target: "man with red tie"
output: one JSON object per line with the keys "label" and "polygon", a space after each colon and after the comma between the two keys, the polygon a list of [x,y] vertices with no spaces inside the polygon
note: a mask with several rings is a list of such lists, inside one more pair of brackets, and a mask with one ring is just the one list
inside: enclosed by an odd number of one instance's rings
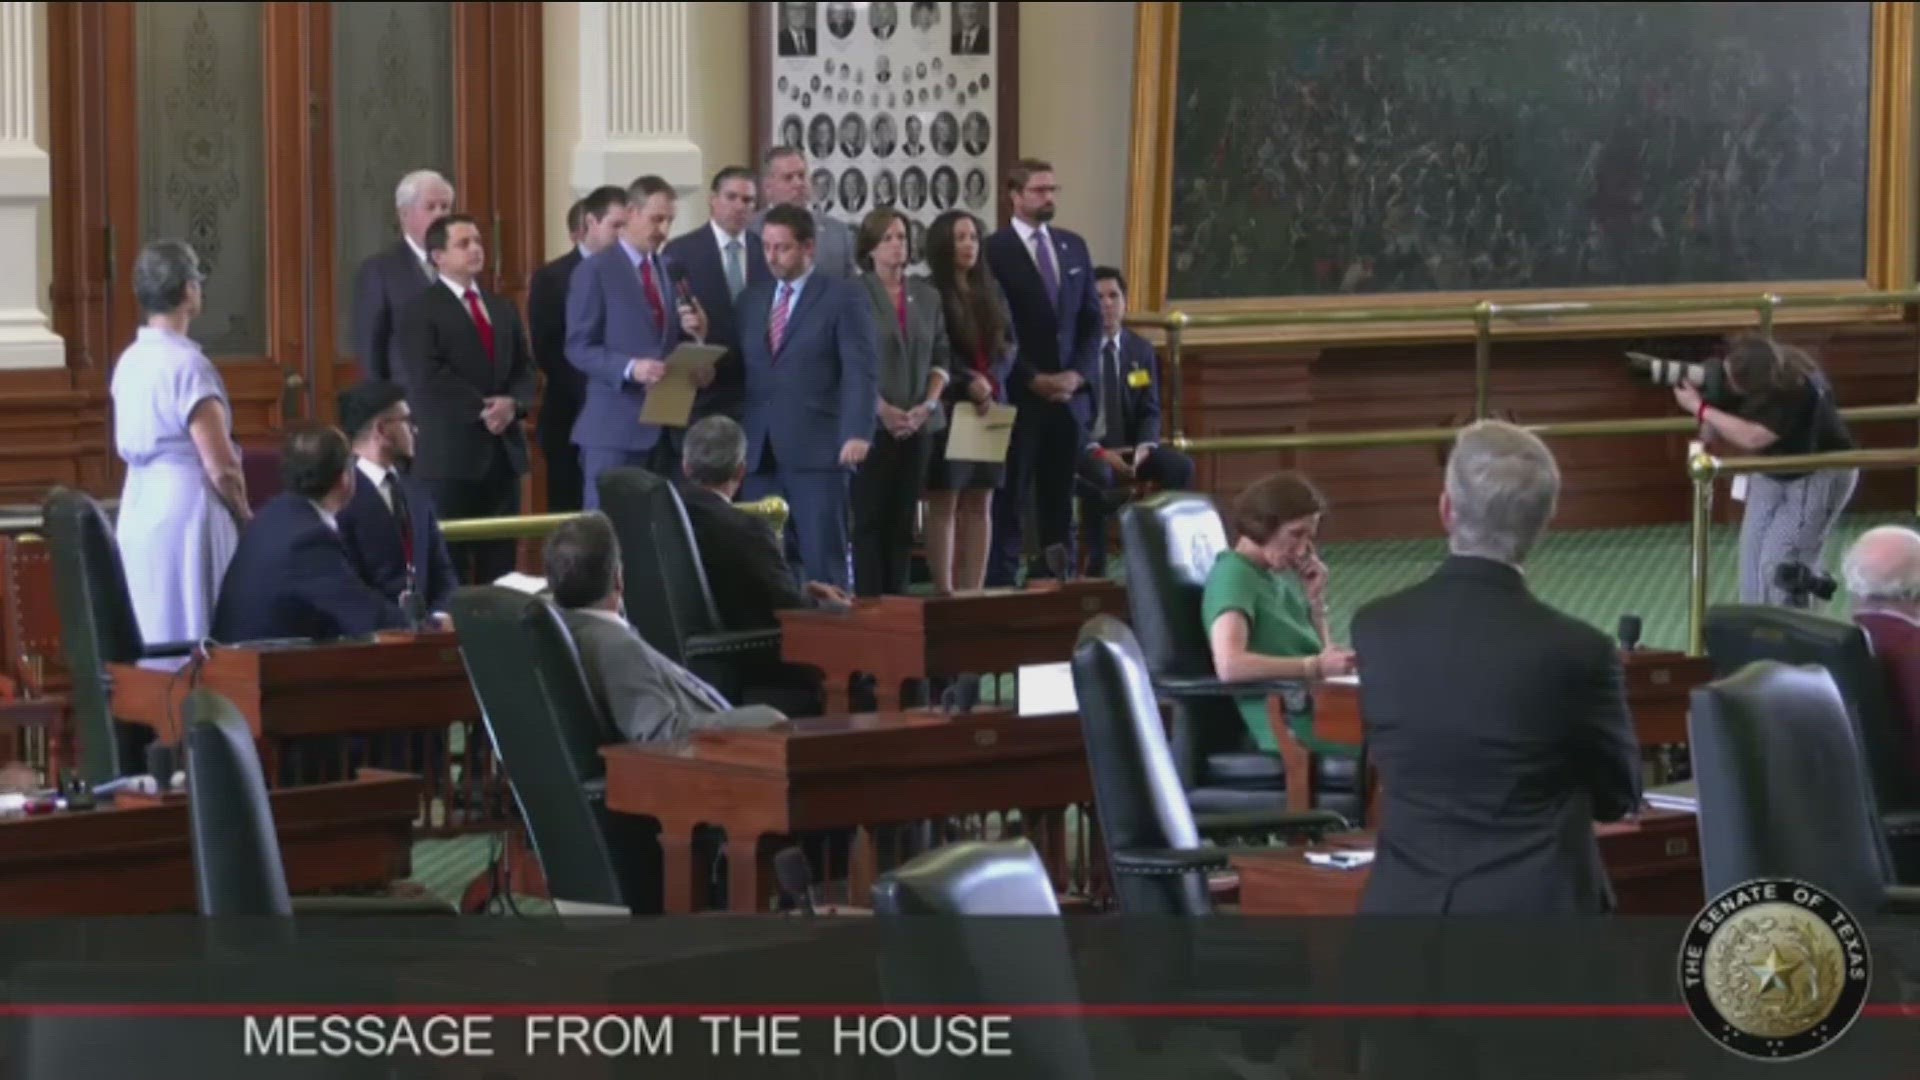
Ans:
{"label": "man with red tie", "polygon": [[[430,494],[441,519],[514,516],[520,510],[520,478],[529,466],[523,420],[538,390],[524,324],[512,303],[481,290],[478,279],[486,261],[478,228],[471,216],[455,214],[439,218],[426,232],[426,247],[438,281],[401,310],[396,369],[422,437],[412,474]],[[457,545],[453,558],[475,581],[490,582],[515,568],[515,542],[508,540]]]}
{"label": "man with red tie", "polygon": [[705,340],[707,317],[690,292],[677,285],[683,273],[661,254],[677,210],[677,197],[669,182],[648,174],[629,185],[629,211],[615,243],[583,261],[575,269],[567,293],[566,359],[588,377],[584,403],[573,427],[573,442],[581,449],[585,509],[599,509],[598,476],[620,466],[639,466],[668,479],[678,474],[678,451],[671,433],[640,421],[648,387],[665,376],[665,361],[684,339]]}

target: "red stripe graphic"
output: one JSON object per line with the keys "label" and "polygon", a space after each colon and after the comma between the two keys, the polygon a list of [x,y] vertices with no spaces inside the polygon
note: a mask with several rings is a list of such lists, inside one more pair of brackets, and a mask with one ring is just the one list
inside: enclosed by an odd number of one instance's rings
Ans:
{"label": "red stripe graphic", "polygon": [[[55,1018],[209,1019],[297,1015],[342,1015],[387,1017],[476,1016],[507,1018],[557,1014],[661,1018],[795,1016],[799,1018],[1005,1016],[1016,1019],[1363,1020],[1430,1019],[1473,1020],[1604,1019],[1627,1020],[1668,1020],[1689,1018],[1687,1007],[1677,1003],[1570,1005],[1562,1004],[1328,1004],[1288,1003],[1202,1004],[1198,1003],[980,1004],[701,1004],[511,1003],[391,1003],[348,1005],[329,1003],[11,1003],[0,1003],[0,1017]],[[1920,1003],[1868,1003],[1861,1014],[1871,1019],[1920,1017]]]}

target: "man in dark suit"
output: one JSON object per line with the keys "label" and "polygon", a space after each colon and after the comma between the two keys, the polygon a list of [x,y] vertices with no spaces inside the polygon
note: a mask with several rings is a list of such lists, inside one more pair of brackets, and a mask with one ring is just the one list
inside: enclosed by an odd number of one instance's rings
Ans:
{"label": "man in dark suit", "polygon": [[360,577],[418,622],[444,612],[447,599],[459,584],[441,532],[431,493],[416,479],[402,474],[415,454],[414,422],[402,387],[386,381],[364,381],[340,393],[338,403],[339,423],[352,440],[357,476],[352,498],[336,515],[340,536]]}
{"label": "man in dark suit", "polygon": [[1899,722],[1907,728],[1910,760],[1907,767],[1920,775],[1920,534],[1907,527],[1890,525],[1867,530],[1847,553],[1842,564],[1845,586],[1853,602],[1853,618],[1866,634],[1886,676],[1890,702]]}
{"label": "man in dark suit", "polygon": [[378,630],[407,628],[409,621],[400,607],[379,593],[357,573],[339,534],[336,516],[352,498],[356,480],[347,438],[335,428],[304,428],[291,433],[284,442],[282,464],[285,490],[258,509],[242,536],[220,588],[212,625],[213,639],[230,644],[296,638],[322,640],[365,635]]}
{"label": "man in dark suit", "polygon": [[687,433],[683,456],[684,482],[678,487],[722,625],[731,631],[779,628],[776,611],[823,605],[847,605],[851,599],[844,590],[817,580],[798,586],[779,539],[773,535],[765,520],[732,505],[746,476],[747,446],[743,429],[729,417],[713,416],[694,424]]}
{"label": "man in dark suit", "polygon": [[[1023,549],[1022,513],[1026,496],[1031,492],[1042,550],[1058,545],[1072,551],[1072,499],[1076,466],[1094,419],[1098,372],[1096,358],[1101,322],[1092,279],[1093,265],[1085,241],[1076,234],[1051,227],[1058,189],[1052,165],[1038,159],[1022,159],[1008,171],[1007,188],[1013,214],[1013,224],[990,235],[985,246],[988,265],[1008,298],[1019,353],[1010,380],[1011,401],[1017,410],[1004,484],[996,491],[993,506],[993,541],[985,582],[990,588],[1014,585]],[[1029,568],[1029,577],[1051,575],[1044,562]]]}
{"label": "man in dark suit", "polygon": [[628,187],[628,214],[615,242],[576,266],[567,295],[566,358],[587,379],[584,406],[574,426],[573,443],[581,449],[585,508],[599,508],[598,475],[612,467],[635,466],[670,477],[677,464],[672,435],[661,427],[640,422],[648,387],[666,375],[666,359],[684,339],[705,340],[707,318],[695,302],[682,302],[676,286],[679,274],[662,253],[678,204],[672,185],[658,176],[646,175]]}
{"label": "man in dark suit", "polygon": [[398,375],[393,353],[397,341],[399,312],[433,281],[434,271],[425,246],[426,232],[434,221],[452,211],[455,189],[437,172],[421,169],[404,177],[396,189],[397,214],[402,235],[394,246],[366,258],[359,266],[355,284],[353,319],[353,343],[364,377],[390,381]]}
{"label": "man in dark suit", "polygon": [[1375,859],[1361,909],[1366,914],[1558,916],[1612,911],[1614,899],[1594,834],[1594,823],[1619,820],[1641,803],[1640,754],[1625,695],[1622,658],[1607,635],[1542,603],[1529,592],[1521,566],[1553,514],[1559,487],[1558,466],[1539,438],[1510,424],[1483,421],[1462,432],[1449,457],[1440,509],[1452,555],[1427,581],[1364,607],[1352,622],[1367,740],[1379,774],[1383,804]]}
{"label": "man in dark suit", "polygon": [[716,370],[713,382],[696,398],[693,420],[720,413],[739,420],[743,410],[744,371],[735,301],[749,285],[766,283],[770,278],[759,236],[749,229],[756,197],[756,179],[752,169],[731,165],[718,171],[710,184],[709,222],[672,240],[665,248],[668,258],[686,270],[686,282],[708,319],[706,342],[729,349]]}
{"label": "man in dark suit", "polygon": [[[481,290],[477,281],[486,261],[477,224],[468,215],[454,214],[438,219],[427,231],[427,245],[440,285],[421,294],[402,312],[397,367],[423,441],[412,468],[444,520],[512,516],[520,512],[520,478],[529,468],[523,421],[533,402],[537,384],[524,326],[512,303]],[[467,543],[454,555],[475,581],[489,582],[513,570],[516,562],[514,540]]]}
{"label": "man in dark suit", "polygon": [[813,57],[817,48],[815,20],[815,4],[808,2],[795,2],[789,0],[780,4],[782,24],[778,37],[778,55],[784,57]]}
{"label": "man in dark suit", "polygon": [[1093,271],[1103,327],[1099,350],[1099,397],[1089,439],[1080,456],[1079,471],[1084,483],[1080,506],[1085,574],[1098,577],[1105,573],[1109,499],[1117,483],[1136,480],[1175,490],[1187,488],[1193,476],[1193,461],[1181,452],[1158,447],[1161,419],[1158,362],[1154,349],[1147,341],[1121,324],[1127,309],[1127,285],[1123,275],[1114,267],[1100,266]]}
{"label": "man in dark suit", "polygon": [[573,427],[585,399],[585,375],[565,357],[566,303],[571,275],[580,262],[612,244],[624,222],[627,205],[626,190],[617,186],[601,186],[575,204],[569,229],[577,238],[573,247],[535,272],[530,285],[528,315],[534,358],[545,378],[536,434],[547,465],[547,510],[554,513],[579,511],[583,505],[583,480],[579,451],[572,441]]}
{"label": "man in dark suit", "polygon": [[747,498],[779,493],[788,501],[801,559],[810,578],[846,590],[849,586],[849,475],[865,460],[876,422],[878,388],[875,332],[868,293],[860,283],[813,272],[814,218],[808,211],[784,203],[767,212],[761,236],[773,282],[748,287],[739,300],[739,314],[746,373]]}
{"label": "man in dark suit", "polygon": [[951,34],[951,51],[954,56],[977,55],[988,55],[991,50],[990,31],[986,23],[986,3],[963,1],[954,4],[954,22]]}

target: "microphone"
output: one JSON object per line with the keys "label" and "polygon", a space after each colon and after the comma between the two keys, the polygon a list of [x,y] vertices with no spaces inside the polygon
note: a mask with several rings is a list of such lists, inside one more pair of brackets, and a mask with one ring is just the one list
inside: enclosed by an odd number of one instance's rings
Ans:
{"label": "microphone", "polygon": [[1628,614],[1620,617],[1618,625],[1618,637],[1623,650],[1631,652],[1638,647],[1642,631],[1642,620],[1640,616]]}
{"label": "microphone", "polygon": [[1046,564],[1054,579],[1063,581],[1067,579],[1070,559],[1067,545],[1057,543],[1046,547],[1044,554]]}
{"label": "microphone", "polygon": [[797,847],[788,847],[777,853],[773,861],[773,866],[777,886],[784,900],[796,906],[808,916],[815,916],[816,912],[811,893],[812,879],[810,867],[802,850]]}
{"label": "microphone", "polygon": [[157,740],[147,746],[145,751],[147,774],[155,780],[159,792],[164,793],[169,790],[175,770],[175,755],[173,747]]}
{"label": "microphone", "polygon": [[665,266],[676,295],[676,302],[681,307],[692,308],[695,303],[685,267],[676,262],[666,261]]}

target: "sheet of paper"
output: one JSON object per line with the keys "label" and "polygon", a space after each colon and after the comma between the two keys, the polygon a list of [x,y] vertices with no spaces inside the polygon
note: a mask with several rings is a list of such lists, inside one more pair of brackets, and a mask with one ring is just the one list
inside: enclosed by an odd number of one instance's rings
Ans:
{"label": "sheet of paper", "polygon": [[1359,677],[1355,674],[1325,677],[1322,681],[1328,685],[1349,686],[1357,687],[1359,683]]}
{"label": "sheet of paper", "polygon": [[496,579],[493,584],[532,595],[537,595],[547,589],[547,578],[533,576],[514,571],[503,575]]}
{"label": "sheet of paper", "polygon": [[666,360],[666,373],[660,380],[649,387],[639,420],[643,424],[683,428],[687,426],[699,387],[698,376],[703,371],[710,371],[726,353],[725,347],[690,343],[679,345]]}
{"label": "sheet of paper", "polygon": [[1008,452],[1017,409],[1010,405],[994,403],[983,417],[970,403],[955,408],[951,418],[947,457],[951,460],[1004,463]]}

